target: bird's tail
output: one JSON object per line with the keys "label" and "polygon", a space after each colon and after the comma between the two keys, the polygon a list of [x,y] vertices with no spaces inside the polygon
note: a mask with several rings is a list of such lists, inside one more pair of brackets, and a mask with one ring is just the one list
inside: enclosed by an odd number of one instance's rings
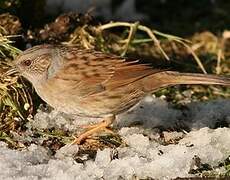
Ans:
{"label": "bird's tail", "polygon": [[161,72],[158,72],[154,74],[148,76],[144,78],[142,84],[146,92],[151,92],[157,90],[157,89],[169,86],[183,84],[198,84],[217,85],[230,86],[230,77],[227,77],[216,75],[199,74],[195,73],[182,73],[171,71],[165,71]]}

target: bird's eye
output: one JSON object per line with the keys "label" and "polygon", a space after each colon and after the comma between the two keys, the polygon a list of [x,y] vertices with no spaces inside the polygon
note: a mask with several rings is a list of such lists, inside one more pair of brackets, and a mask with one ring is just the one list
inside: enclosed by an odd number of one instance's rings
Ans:
{"label": "bird's eye", "polygon": [[32,62],[30,59],[28,59],[22,62],[24,66],[30,66]]}

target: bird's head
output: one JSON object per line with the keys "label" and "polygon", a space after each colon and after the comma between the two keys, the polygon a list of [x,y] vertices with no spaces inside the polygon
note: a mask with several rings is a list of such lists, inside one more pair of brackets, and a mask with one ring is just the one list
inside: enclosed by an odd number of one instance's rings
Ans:
{"label": "bird's head", "polygon": [[19,55],[12,63],[12,67],[10,70],[6,72],[6,76],[7,75],[14,73],[18,73],[27,79],[33,84],[35,84],[41,82],[47,78],[47,75],[48,69],[51,64],[52,58],[52,54],[53,46],[49,45],[38,45],[26,50]]}

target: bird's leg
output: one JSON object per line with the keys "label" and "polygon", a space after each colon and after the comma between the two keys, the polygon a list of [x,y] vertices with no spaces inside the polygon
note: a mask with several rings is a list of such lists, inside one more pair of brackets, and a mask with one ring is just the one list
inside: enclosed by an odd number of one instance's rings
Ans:
{"label": "bird's leg", "polygon": [[105,121],[103,120],[98,123],[94,124],[80,125],[80,128],[87,130],[93,129],[105,123]]}
{"label": "bird's leg", "polygon": [[114,115],[110,115],[112,116],[105,117],[103,121],[94,125],[91,125],[85,128],[89,129],[88,130],[84,132],[77,137],[75,139],[71,144],[80,144],[86,139],[93,134],[103,131],[108,131],[108,132],[113,134],[113,131],[110,130],[106,127],[108,127],[112,124],[115,119],[115,116]]}

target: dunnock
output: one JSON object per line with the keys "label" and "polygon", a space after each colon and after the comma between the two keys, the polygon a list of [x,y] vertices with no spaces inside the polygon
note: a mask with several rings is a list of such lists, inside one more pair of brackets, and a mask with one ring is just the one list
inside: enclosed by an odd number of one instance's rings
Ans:
{"label": "dunnock", "polygon": [[105,119],[100,123],[92,126],[84,133],[74,140],[75,143],[80,143],[89,136],[96,132],[106,129],[113,121],[116,115],[127,110],[139,102],[147,93],[151,93],[161,88],[179,84],[212,84],[230,86],[230,78],[221,76],[187,73],[181,73],[170,71],[165,71],[153,69],[149,66],[144,64],[139,64],[136,62],[126,62],[123,58],[91,50],[81,50],[75,47],[47,45],[39,45],[25,51],[20,55],[13,62],[15,69],[10,72],[15,70],[31,82],[39,96],[51,106],[63,112],[88,117],[101,117]]}

